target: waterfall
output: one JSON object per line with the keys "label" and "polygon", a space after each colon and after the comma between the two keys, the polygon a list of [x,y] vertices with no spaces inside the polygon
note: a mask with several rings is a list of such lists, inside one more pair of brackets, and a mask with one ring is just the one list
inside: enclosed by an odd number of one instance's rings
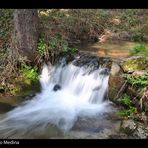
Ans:
{"label": "waterfall", "polygon": [[2,120],[0,120],[0,138],[8,138],[19,137],[17,135],[22,136],[30,132],[38,132],[39,135],[41,131],[46,131],[47,126],[54,126],[62,131],[67,132],[72,128],[78,117],[90,117],[102,115],[103,113],[111,111],[110,103],[107,96],[109,73],[107,72],[107,68],[102,67],[101,65],[96,69],[92,71],[92,68],[89,66],[77,66],[74,64],[77,60],[73,60],[73,61],[65,65],[61,64],[53,66],[51,65],[44,65],[40,78],[41,88],[41,92],[34,97],[30,100],[25,102],[11,111],[5,114]]}

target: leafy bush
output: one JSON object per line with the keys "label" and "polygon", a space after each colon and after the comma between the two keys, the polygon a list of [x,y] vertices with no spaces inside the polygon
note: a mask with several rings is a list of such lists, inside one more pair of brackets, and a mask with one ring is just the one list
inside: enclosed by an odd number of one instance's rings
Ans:
{"label": "leafy bush", "polygon": [[34,81],[38,80],[39,76],[37,71],[38,69],[36,66],[34,67],[29,66],[25,65],[23,65],[20,71],[23,76],[28,79],[32,81]]}

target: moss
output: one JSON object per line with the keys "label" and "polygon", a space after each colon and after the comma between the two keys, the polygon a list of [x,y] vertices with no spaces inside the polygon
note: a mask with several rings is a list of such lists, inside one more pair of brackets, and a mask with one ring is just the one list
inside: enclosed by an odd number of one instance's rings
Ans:
{"label": "moss", "polygon": [[34,93],[39,91],[40,89],[40,85],[38,80],[34,81],[31,80],[27,78],[22,75],[21,75],[12,81],[10,86],[9,87],[9,91],[11,95],[16,96],[26,96]]}
{"label": "moss", "polygon": [[148,68],[148,58],[141,56],[135,56],[137,57],[132,57],[128,59],[126,59],[126,60],[121,62],[121,66],[125,73],[126,72],[138,70],[146,70],[144,69]]}

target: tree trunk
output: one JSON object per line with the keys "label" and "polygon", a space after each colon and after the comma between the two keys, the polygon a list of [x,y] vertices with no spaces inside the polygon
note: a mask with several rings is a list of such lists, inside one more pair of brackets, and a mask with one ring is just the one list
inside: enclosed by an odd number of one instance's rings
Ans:
{"label": "tree trunk", "polygon": [[37,48],[38,36],[39,38],[38,27],[39,27],[38,16],[37,10],[33,9],[16,9],[14,12],[14,31],[15,47],[22,56],[26,56],[29,61],[30,59],[30,62],[34,62],[35,56],[35,52]]}

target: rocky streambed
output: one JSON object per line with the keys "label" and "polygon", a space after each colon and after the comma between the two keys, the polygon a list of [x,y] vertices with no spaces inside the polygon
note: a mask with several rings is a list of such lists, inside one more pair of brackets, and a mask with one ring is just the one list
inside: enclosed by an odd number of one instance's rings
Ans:
{"label": "rocky streambed", "polygon": [[[56,128],[49,127],[49,129],[41,137],[37,134],[33,136],[36,138],[57,139],[144,139],[148,138],[147,112],[148,108],[147,103],[148,100],[146,96],[143,103],[143,109],[138,108],[138,106],[140,102],[137,98],[134,105],[137,106],[140,117],[139,117],[137,121],[137,116],[129,117],[124,117],[120,116],[117,112],[121,110],[122,106],[120,105],[118,100],[123,93],[128,93],[131,97],[136,96],[136,88],[127,83],[127,82],[123,76],[123,74],[127,73],[133,75],[139,74],[142,75],[147,73],[147,66],[148,68],[147,62],[145,58],[140,56],[127,58],[125,57],[121,59],[108,57],[104,58],[98,57],[96,52],[92,52],[88,51],[88,52],[81,51],[83,52],[70,53],[66,54],[64,53],[60,54],[65,57],[65,64],[80,56],[82,56],[81,60],[77,60],[74,64],[77,66],[86,66],[84,67],[91,66],[90,73],[96,69],[101,65],[109,68],[111,71],[106,70],[102,72],[107,74],[110,73],[108,99],[112,101],[112,105],[115,110],[113,112],[104,114],[100,116],[93,118],[78,118],[72,129],[67,133],[63,133],[59,132]],[[11,110],[17,106],[23,101],[31,99],[34,94],[29,95],[31,96],[23,97],[14,97],[16,96],[5,98],[6,97],[0,98],[0,112],[2,116],[6,112]],[[34,137],[23,137],[32,139]],[[60,55],[57,60],[60,61]],[[138,65],[141,64],[143,65]]]}

